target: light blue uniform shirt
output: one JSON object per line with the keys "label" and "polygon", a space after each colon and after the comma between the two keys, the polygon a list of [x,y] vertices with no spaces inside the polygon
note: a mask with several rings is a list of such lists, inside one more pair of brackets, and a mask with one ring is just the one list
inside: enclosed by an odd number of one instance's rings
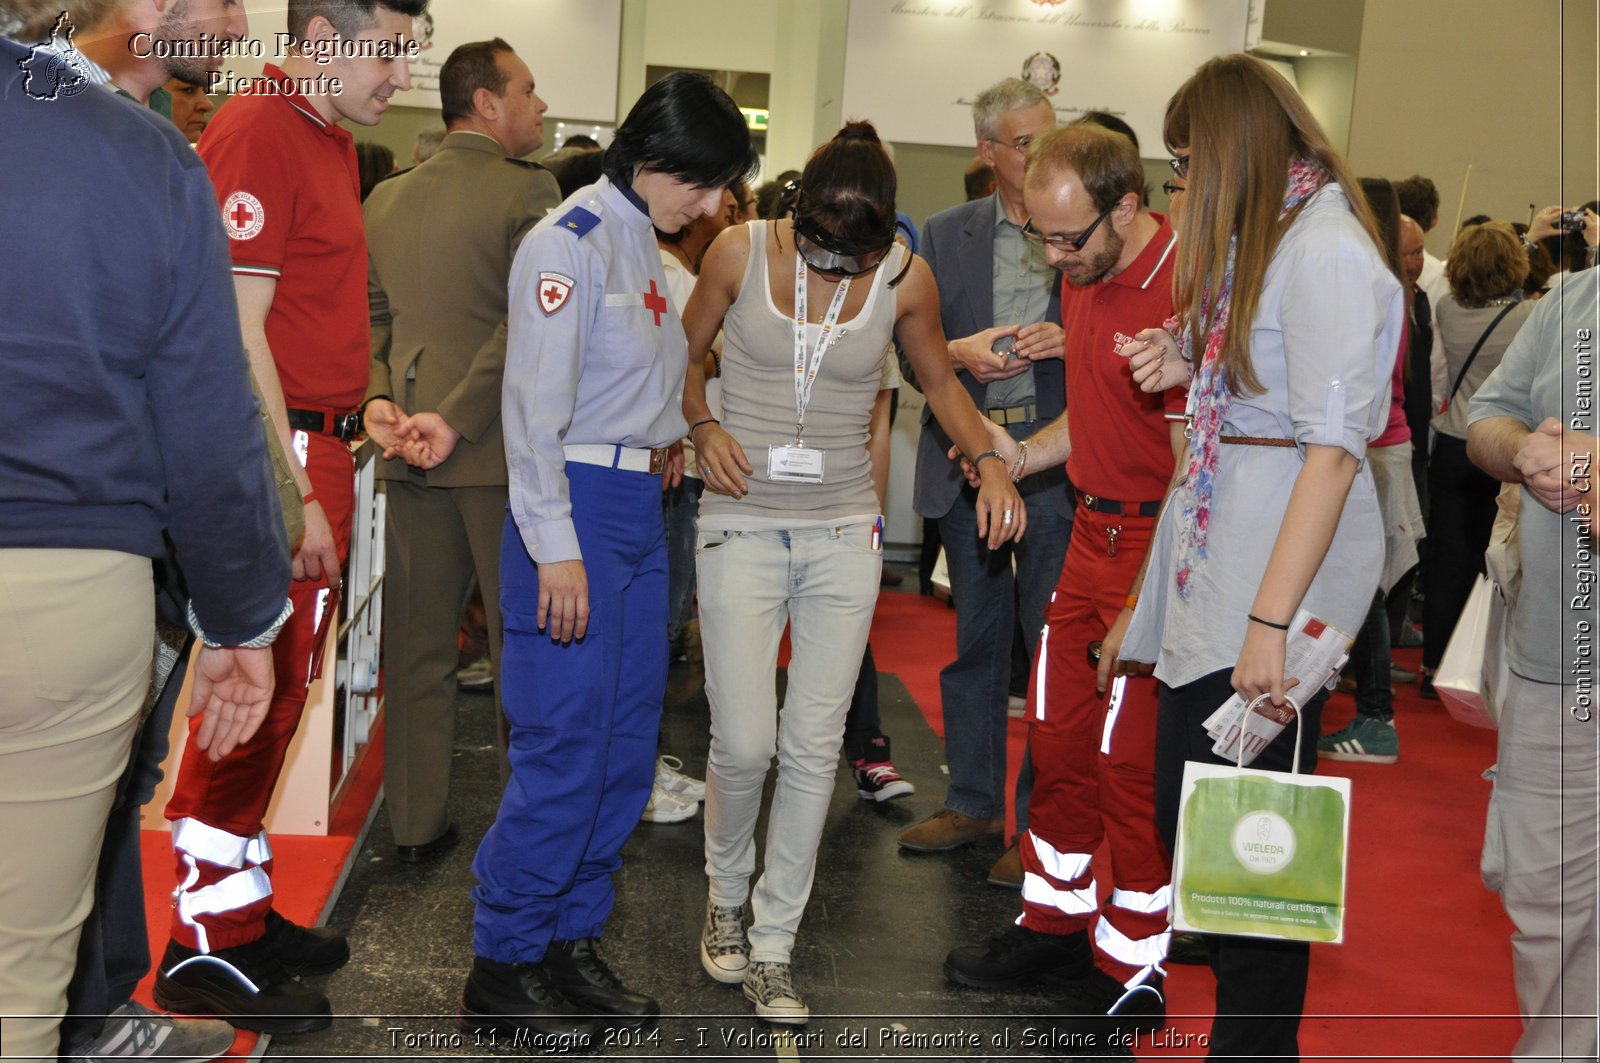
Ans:
{"label": "light blue uniform shirt", "polygon": [[520,246],[511,271],[507,350],[502,408],[508,464],[510,507],[528,553],[538,564],[582,559],[569,501],[563,445],[616,444],[633,448],[663,448],[682,438],[688,428],[681,409],[688,354],[681,319],[670,298],[650,217],[639,202],[606,178],[577,192],[542,220]]}
{"label": "light blue uniform shirt", "polygon": [[[1405,320],[1403,290],[1354,216],[1343,190],[1331,183],[1314,195],[1285,233],[1268,266],[1250,332],[1251,363],[1264,391],[1232,399],[1224,420],[1224,435],[1292,439],[1296,447],[1221,445],[1214,484],[1208,538],[1209,557],[1194,568],[1190,597],[1181,599],[1174,588],[1178,507],[1168,504],[1160,518],[1138,607],[1121,651],[1125,659],[1156,662],[1156,677],[1175,687],[1235,665],[1246,634],[1247,618],[1279,534],[1307,444],[1340,447],[1359,459],[1387,424],[1391,374]],[[1371,472],[1362,461],[1327,553],[1302,602],[1303,609],[1354,636],[1369,610],[1384,558],[1383,527]]]}

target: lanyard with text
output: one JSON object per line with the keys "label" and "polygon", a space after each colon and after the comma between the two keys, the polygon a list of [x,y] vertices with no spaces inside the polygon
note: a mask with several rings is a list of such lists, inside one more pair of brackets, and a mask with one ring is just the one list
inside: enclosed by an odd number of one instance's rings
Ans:
{"label": "lanyard with text", "polygon": [[804,258],[797,250],[795,278],[794,355],[796,417],[796,431],[794,441],[786,446],[769,446],[768,479],[777,481],[819,483],[823,481],[825,452],[803,445],[805,415],[823,358],[837,336],[835,331],[850,285],[849,277],[841,280],[824,317],[815,349],[808,353],[806,341],[808,309],[808,271]]}

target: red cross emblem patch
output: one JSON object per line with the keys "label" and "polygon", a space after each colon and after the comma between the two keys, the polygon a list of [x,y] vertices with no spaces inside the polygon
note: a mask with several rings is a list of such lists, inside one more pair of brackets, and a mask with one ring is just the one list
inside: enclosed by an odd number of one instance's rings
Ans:
{"label": "red cross emblem patch", "polygon": [[572,292],[575,282],[572,278],[558,273],[545,271],[539,274],[538,296],[540,307],[546,316],[552,315],[566,305]]}
{"label": "red cross emblem patch", "polygon": [[221,209],[226,233],[231,239],[240,241],[249,240],[260,234],[264,226],[265,216],[264,208],[257,198],[245,191],[236,191],[227,197]]}

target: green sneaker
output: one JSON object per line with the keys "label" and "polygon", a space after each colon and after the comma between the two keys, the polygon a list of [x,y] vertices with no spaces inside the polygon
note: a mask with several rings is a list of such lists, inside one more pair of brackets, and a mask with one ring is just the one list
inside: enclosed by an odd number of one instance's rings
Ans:
{"label": "green sneaker", "polygon": [[1333,760],[1388,764],[1398,762],[1398,737],[1393,721],[1382,721],[1358,715],[1346,728],[1318,739],[1318,752],[1320,756]]}

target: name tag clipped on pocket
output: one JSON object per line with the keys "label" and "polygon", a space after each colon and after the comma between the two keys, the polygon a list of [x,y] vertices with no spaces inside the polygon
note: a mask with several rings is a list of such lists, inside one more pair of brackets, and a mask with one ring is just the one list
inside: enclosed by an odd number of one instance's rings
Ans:
{"label": "name tag clipped on pocket", "polygon": [[768,446],[767,480],[774,482],[807,483],[816,484],[824,482],[825,451],[804,446],[800,441],[789,444]]}

